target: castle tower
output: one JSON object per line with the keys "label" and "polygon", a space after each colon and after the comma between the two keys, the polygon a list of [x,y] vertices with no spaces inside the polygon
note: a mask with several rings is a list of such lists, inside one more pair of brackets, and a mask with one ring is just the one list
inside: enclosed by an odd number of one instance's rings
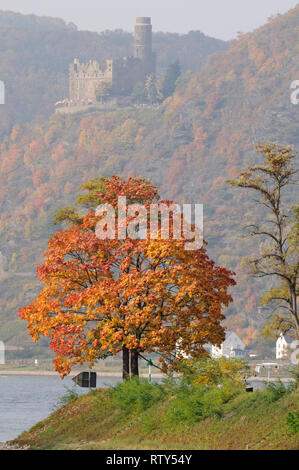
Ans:
{"label": "castle tower", "polygon": [[152,32],[151,17],[137,17],[136,21],[135,30],[135,36],[134,57],[141,60],[144,64],[145,76],[149,75],[155,72],[155,57],[152,51]]}
{"label": "castle tower", "polygon": [[69,66],[69,98],[73,105],[77,105],[97,102],[99,95],[99,90],[104,83],[109,90],[109,95],[114,96],[121,96],[130,95],[134,87],[137,83],[144,83],[149,75],[155,74],[156,56],[152,50],[152,31],[151,18],[147,17],[140,17],[136,18],[134,56],[124,57],[117,59],[109,59],[100,64],[95,60],[91,60],[87,63],[80,63],[79,59],[74,59],[74,63]]}

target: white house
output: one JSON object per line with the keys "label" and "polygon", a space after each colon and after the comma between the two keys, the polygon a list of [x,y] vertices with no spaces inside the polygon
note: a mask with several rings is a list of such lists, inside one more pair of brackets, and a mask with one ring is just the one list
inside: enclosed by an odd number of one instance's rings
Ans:
{"label": "white house", "polygon": [[276,342],[276,359],[287,359],[288,355],[288,349],[289,349],[292,342],[292,339],[281,333]]}
{"label": "white house", "polygon": [[229,358],[242,358],[246,357],[245,346],[243,342],[235,332],[231,331],[227,331],[225,340],[222,344],[220,348],[212,345],[211,352],[212,357],[218,358],[223,356]]}

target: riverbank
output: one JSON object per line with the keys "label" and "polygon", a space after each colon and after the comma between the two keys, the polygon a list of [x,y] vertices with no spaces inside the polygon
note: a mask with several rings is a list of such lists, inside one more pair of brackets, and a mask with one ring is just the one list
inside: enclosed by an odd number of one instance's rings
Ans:
{"label": "riverbank", "polygon": [[[0,375],[4,375],[37,376],[55,376],[59,377],[58,373],[54,371],[42,370],[0,370]],[[97,373],[97,377],[103,377],[120,378],[123,376],[118,372],[104,372],[94,371]],[[270,382],[275,382],[279,380],[284,383],[290,383],[295,381],[291,378],[279,377],[275,376],[270,378]],[[248,378],[248,382],[267,382],[269,378],[265,377],[257,377],[253,376]],[[164,379],[165,375],[158,373],[151,374],[153,379]],[[69,375],[69,377],[73,377],[80,373],[80,370],[76,371],[72,371]],[[141,373],[140,376],[144,378],[148,377],[148,373]]]}
{"label": "riverbank", "polygon": [[[21,370],[15,369],[17,370],[0,370],[0,375],[5,376],[5,375],[36,376],[55,376],[59,377],[58,373],[54,371],[38,370]],[[120,378],[123,376],[118,372],[104,372],[95,371],[98,377],[111,377]],[[80,370],[76,371],[72,371],[69,375],[69,377],[73,377],[77,375],[77,374],[81,372]],[[162,374],[151,374],[152,378],[162,378],[165,376]],[[149,375],[145,373],[141,373],[140,376],[145,378]]]}
{"label": "riverbank", "polygon": [[0,441],[0,451],[6,451],[19,450],[17,451],[24,450],[28,450],[29,448],[29,446],[22,446],[24,447],[17,446],[12,446],[6,443],[1,443]]}
{"label": "riverbank", "polygon": [[266,390],[258,390],[251,393],[236,391],[231,387],[220,389],[216,387],[203,388],[199,390],[180,390],[148,384],[137,386],[129,382],[115,388],[116,391],[98,389],[78,398],[70,395],[67,404],[9,444],[29,447],[34,450],[163,450],[294,450],[299,448],[298,432],[299,402],[299,389],[291,391],[280,386]]}

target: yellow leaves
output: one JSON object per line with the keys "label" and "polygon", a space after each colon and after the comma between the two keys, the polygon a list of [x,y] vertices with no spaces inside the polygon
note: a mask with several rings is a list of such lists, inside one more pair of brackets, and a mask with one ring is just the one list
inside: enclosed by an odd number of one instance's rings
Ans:
{"label": "yellow leaves", "polygon": [[35,140],[37,141],[33,141],[30,143],[28,148],[24,155],[24,162],[26,165],[30,165],[31,163],[35,162],[41,158],[44,150],[43,144],[41,140]]}
{"label": "yellow leaves", "polygon": [[185,361],[190,371],[189,374],[190,374],[193,385],[198,385],[202,384],[209,385],[215,385],[220,383],[224,380],[231,380],[239,384],[243,383],[244,379],[249,373],[249,368],[244,361],[236,359],[228,359],[223,357],[217,360],[208,358],[197,361],[193,360]]}
{"label": "yellow leaves", "polygon": [[231,70],[225,75],[224,80],[227,82],[233,82],[238,79],[236,72],[233,70]]}
{"label": "yellow leaves", "polygon": [[254,40],[249,40],[248,43],[248,56],[251,61],[254,65],[254,66],[258,68],[262,65],[264,61],[265,55],[264,51],[262,50]]}
{"label": "yellow leaves", "polygon": [[52,160],[56,162],[57,163],[65,158],[67,152],[65,147],[63,143],[59,142],[53,150],[51,156]]}
{"label": "yellow leaves", "polygon": [[[202,341],[206,342],[215,337],[221,339],[223,330],[220,325],[222,305],[227,305],[231,299],[227,292],[227,287],[234,284],[229,271],[217,268],[207,255],[204,248],[191,252],[184,250],[184,240],[98,240],[94,232],[96,219],[92,209],[83,219],[82,223],[57,232],[50,241],[43,265],[38,267],[38,274],[45,287],[35,301],[20,311],[20,316],[27,320],[30,332],[35,339],[40,334],[51,337],[51,346],[56,355],[55,367],[62,374],[68,373],[73,366],[84,361],[92,363],[98,358],[109,354],[116,355],[124,345],[129,349],[151,351],[157,348],[162,354],[164,363],[169,358],[168,353],[175,350],[177,341],[182,340],[185,345],[190,344],[190,351],[202,351]],[[157,190],[141,179],[130,178],[124,182],[114,176],[108,181],[104,180],[105,190],[99,196],[103,201],[114,204],[119,194],[124,194],[132,201],[149,202],[157,197]]]}
{"label": "yellow leaves", "polygon": [[131,260],[130,256],[125,256],[121,261],[120,266],[120,270],[123,271],[127,270],[130,266],[131,264]]}

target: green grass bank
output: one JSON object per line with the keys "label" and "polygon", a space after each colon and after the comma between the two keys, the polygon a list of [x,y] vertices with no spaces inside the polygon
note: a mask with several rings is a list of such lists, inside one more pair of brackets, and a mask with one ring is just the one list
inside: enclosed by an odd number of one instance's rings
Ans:
{"label": "green grass bank", "polygon": [[138,381],[134,380],[110,389],[98,389],[80,397],[71,391],[61,400],[60,406],[53,414],[13,441],[14,445],[28,446],[32,449],[96,449],[121,450],[125,449],[186,450],[204,449],[202,450],[258,450],[290,450],[299,448],[299,389],[294,385],[287,390],[282,384],[271,385],[267,389],[246,393],[243,387],[231,381],[223,381],[222,385],[192,384],[182,381],[169,380],[161,385],[148,383],[145,379]]}

